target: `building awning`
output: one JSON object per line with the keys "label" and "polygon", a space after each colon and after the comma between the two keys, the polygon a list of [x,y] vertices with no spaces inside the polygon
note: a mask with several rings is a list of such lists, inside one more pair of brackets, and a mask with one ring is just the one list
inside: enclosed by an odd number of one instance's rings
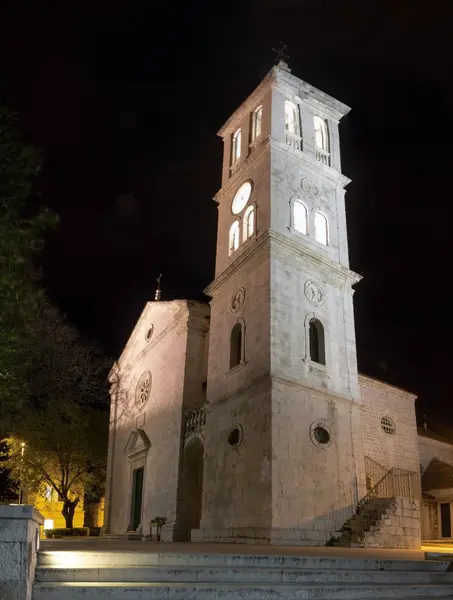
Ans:
{"label": "building awning", "polygon": [[430,490],[453,489],[453,465],[447,463],[438,459],[434,458],[427,467],[422,476],[422,488],[423,492]]}

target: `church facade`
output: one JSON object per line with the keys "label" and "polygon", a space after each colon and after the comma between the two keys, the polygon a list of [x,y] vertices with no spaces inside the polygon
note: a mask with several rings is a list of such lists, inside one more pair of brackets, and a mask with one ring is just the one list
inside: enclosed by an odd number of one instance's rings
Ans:
{"label": "church facade", "polygon": [[[151,520],[165,518],[161,539],[309,545],[354,541],[359,528],[361,545],[420,547],[420,509],[434,512],[421,504],[420,455],[413,394],[359,374],[357,367],[353,304],[354,287],[361,279],[349,266],[344,189],[350,180],[341,172],[339,122],[350,108],[294,76],[284,62],[278,63],[219,131],[224,143],[221,190],[217,193],[218,223],[215,276],[206,291],[210,304],[184,300],[148,302],[121,356],[111,372],[111,409],[105,523],[106,535],[149,534]],[[376,512],[388,521],[379,536],[370,524]],[[355,516],[359,504],[365,521],[358,524]],[[433,516],[431,537],[438,535]]]}

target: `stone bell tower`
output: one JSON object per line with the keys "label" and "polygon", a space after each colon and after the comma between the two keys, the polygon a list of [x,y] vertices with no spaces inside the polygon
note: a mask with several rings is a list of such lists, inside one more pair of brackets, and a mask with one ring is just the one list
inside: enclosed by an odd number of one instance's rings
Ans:
{"label": "stone bell tower", "polygon": [[339,121],[350,108],[292,75],[285,62],[278,63],[218,132],[224,142],[222,186],[215,198],[219,213],[215,278],[206,291],[212,299],[210,324],[202,507],[200,527],[192,531],[192,540],[245,541],[254,540],[258,543],[323,545],[352,513],[365,485],[359,421],[360,398],[357,369],[352,286],[361,279],[349,269],[344,190],[349,181],[341,172],[339,133]]}

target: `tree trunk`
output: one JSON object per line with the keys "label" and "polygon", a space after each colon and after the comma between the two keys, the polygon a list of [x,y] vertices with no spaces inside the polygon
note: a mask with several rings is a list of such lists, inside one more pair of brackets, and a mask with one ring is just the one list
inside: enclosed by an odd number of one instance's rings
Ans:
{"label": "tree trunk", "polygon": [[79,501],[79,498],[73,501],[69,500],[65,500],[63,505],[62,514],[64,516],[66,524],[66,528],[73,529],[73,520],[76,507]]}

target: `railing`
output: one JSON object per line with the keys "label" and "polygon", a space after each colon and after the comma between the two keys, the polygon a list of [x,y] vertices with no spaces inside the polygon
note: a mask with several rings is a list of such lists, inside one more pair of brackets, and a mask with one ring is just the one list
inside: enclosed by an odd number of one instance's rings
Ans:
{"label": "railing", "polygon": [[186,437],[194,433],[202,430],[206,423],[206,413],[203,407],[197,407],[186,412],[185,415],[186,419],[185,428],[185,435]]}
{"label": "railing", "polygon": [[419,500],[420,493],[419,490],[417,473],[411,471],[395,468],[391,468],[364,497],[358,504],[357,513],[360,513],[361,508],[368,502],[372,500],[383,499],[391,499],[398,496],[415,500]]}
{"label": "railing", "polygon": [[302,138],[298,135],[297,134],[286,131],[286,143],[290,146],[300,151],[302,150]]}
{"label": "railing", "polygon": [[388,509],[397,508],[393,501],[397,497],[402,497],[410,499],[415,502],[420,499],[420,494],[418,482],[418,474],[414,472],[396,468],[391,468],[364,497],[358,504],[356,513],[343,527],[343,535],[347,538],[349,542],[358,542],[363,543],[365,532],[369,532],[373,525],[378,529],[383,515]]}
{"label": "railing", "polygon": [[330,153],[322,149],[317,147],[316,150],[316,158],[317,160],[325,165],[330,166]]}
{"label": "railing", "polygon": [[379,480],[387,473],[387,469],[383,466],[369,457],[365,455],[365,462],[366,484],[367,490],[370,491]]}

